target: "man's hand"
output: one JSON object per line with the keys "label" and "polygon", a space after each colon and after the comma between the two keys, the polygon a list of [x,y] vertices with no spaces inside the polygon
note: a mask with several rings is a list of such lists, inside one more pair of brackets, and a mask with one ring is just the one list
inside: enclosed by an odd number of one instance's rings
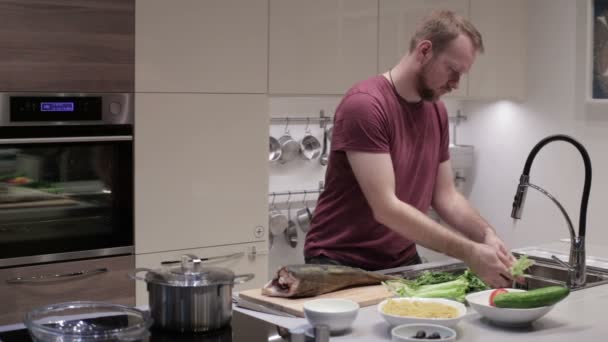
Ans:
{"label": "man's hand", "polygon": [[485,235],[483,243],[489,246],[494,248],[497,252],[500,259],[507,267],[510,267],[516,259],[508,250],[504,243],[497,235],[492,229],[488,229]]}
{"label": "man's hand", "polygon": [[490,286],[494,288],[510,287],[513,280],[509,270],[509,266],[502,261],[505,257],[501,251],[497,248],[486,244],[474,243],[473,247],[464,261],[472,270],[475,273]]}

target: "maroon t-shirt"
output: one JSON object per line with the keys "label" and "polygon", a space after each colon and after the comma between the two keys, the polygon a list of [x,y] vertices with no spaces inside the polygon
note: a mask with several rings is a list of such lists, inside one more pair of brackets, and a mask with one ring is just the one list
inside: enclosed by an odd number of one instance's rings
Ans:
{"label": "maroon t-shirt", "polygon": [[430,208],[439,164],[449,159],[449,140],[447,112],[442,102],[430,102],[408,103],[397,94],[389,81],[379,75],[358,83],[348,91],[336,110],[329,162],[326,173],[326,187],[319,197],[309,232],[306,237],[304,253],[306,257],[323,255],[344,263],[370,270],[384,269],[405,265],[416,253],[416,246],[412,241],[376,221],[369,205],[357,182],[346,156],[346,151],[358,151],[390,154],[395,174],[396,197],[425,213]]}

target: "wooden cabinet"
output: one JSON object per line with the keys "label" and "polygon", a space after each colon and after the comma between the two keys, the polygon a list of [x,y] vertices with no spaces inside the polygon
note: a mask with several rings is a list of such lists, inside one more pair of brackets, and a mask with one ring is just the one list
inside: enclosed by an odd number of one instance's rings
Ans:
{"label": "wooden cabinet", "polygon": [[135,18],[135,0],[82,1],[78,0],[27,0],[13,1],[1,0],[0,5],[0,42],[0,91],[93,92],[133,92],[134,88]]}
{"label": "wooden cabinet", "polygon": [[527,0],[512,0],[508,1],[494,0],[471,0],[471,6],[470,19],[482,34],[486,51],[477,58],[475,63],[469,74],[469,97],[475,99],[493,99],[500,98],[520,100],[525,99],[526,89],[527,43]]}
{"label": "wooden cabinet", "polygon": [[[421,20],[433,10],[438,9],[446,9],[451,10],[465,18],[469,18],[469,0],[380,0],[379,21],[379,68],[378,72],[382,73],[395,66],[400,60],[409,50],[410,40]],[[468,78],[466,75],[460,79],[459,88],[450,93],[448,96],[459,97],[467,96]]]}
{"label": "wooden cabinet", "polygon": [[178,1],[154,0],[137,0],[136,5],[136,92],[195,92],[218,93],[266,93],[267,89],[268,13],[268,0],[182,0]]}
{"label": "wooden cabinet", "polygon": [[378,0],[270,0],[269,90],[270,94],[344,94],[355,82],[375,75],[377,67],[377,22]]}
{"label": "wooden cabinet", "polygon": [[[268,256],[267,245],[264,241],[259,243],[243,244],[194,249],[168,252],[137,255],[136,261],[137,267],[142,267],[155,270],[161,268],[161,262],[180,260],[181,255],[186,254],[193,254],[201,258],[229,256],[230,257],[204,261],[205,266],[214,267],[220,267],[229,269],[237,275],[247,274],[251,273],[255,275],[253,279],[240,284],[236,284],[233,290],[238,291],[255,288],[259,288],[265,285],[267,281],[268,267]],[[137,305],[148,305],[148,294],[145,282],[141,281],[137,281],[136,291],[137,295]],[[145,276],[144,271],[138,276]],[[175,267],[180,264],[168,266]]]}
{"label": "wooden cabinet", "polygon": [[[0,302],[2,306],[0,313],[0,325],[22,323],[24,314],[34,308],[50,304],[71,301],[98,301],[132,306],[135,305],[135,283],[127,274],[135,268],[135,256],[114,257],[32,266],[0,269]],[[53,279],[53,275],[69,274],[77,272],[88,272],[86,276],[67,276]],[[17,278],[23,279],[19,284],[10,281]]]}
{"label": "wooden cabinet", "polygon": [[261,241],[267,240],[268,174],[268,103],[266,95],[206,94],[153,94],[141,93],[136,96],[135,151],[135,241],[136,254]]}
{"label": "wooden cabinet", "polygon": [[526,91],[525,81],[526,59],[527,2],[523,0],[508,1],[492,0],[380,0],[379,23],[379,72],[383,72],[396,65],[402,56],[408,51],[411,37],[423,17],[435,9],[449,9],[470,20],[475,25],[482,35],[485,47],[485,53],[479,55],[469,74],[462,77],[459,88],[446,96],[467,99],[523,99]]}

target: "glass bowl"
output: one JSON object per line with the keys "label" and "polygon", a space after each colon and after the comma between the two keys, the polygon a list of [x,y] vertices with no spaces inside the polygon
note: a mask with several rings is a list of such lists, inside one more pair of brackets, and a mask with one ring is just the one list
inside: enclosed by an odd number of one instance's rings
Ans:
{"label": "glass bowl", "polygon": [[34,341],[51,342],[81,342],[104,341],[140,341],[150,335],[148,329],[152,324],[152,320],[148,312],[121,305],[93,302],[78,301],[54,304],[34,309],[26,314],[24,322],[30,334]]}

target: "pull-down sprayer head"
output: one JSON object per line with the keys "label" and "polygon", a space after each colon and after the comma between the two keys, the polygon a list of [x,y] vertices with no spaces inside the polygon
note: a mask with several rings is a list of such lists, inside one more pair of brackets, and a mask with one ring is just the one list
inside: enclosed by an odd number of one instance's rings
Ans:
{"label": "pull-down sprayer head", "polygon": [[512,210],[511,217],[515,219],[521,219],[522,214],[526,196],[527,192],[529,177],[528,175],[521,175],[519,184],[517,188],[516,193],[514,197],[513,206]]}

